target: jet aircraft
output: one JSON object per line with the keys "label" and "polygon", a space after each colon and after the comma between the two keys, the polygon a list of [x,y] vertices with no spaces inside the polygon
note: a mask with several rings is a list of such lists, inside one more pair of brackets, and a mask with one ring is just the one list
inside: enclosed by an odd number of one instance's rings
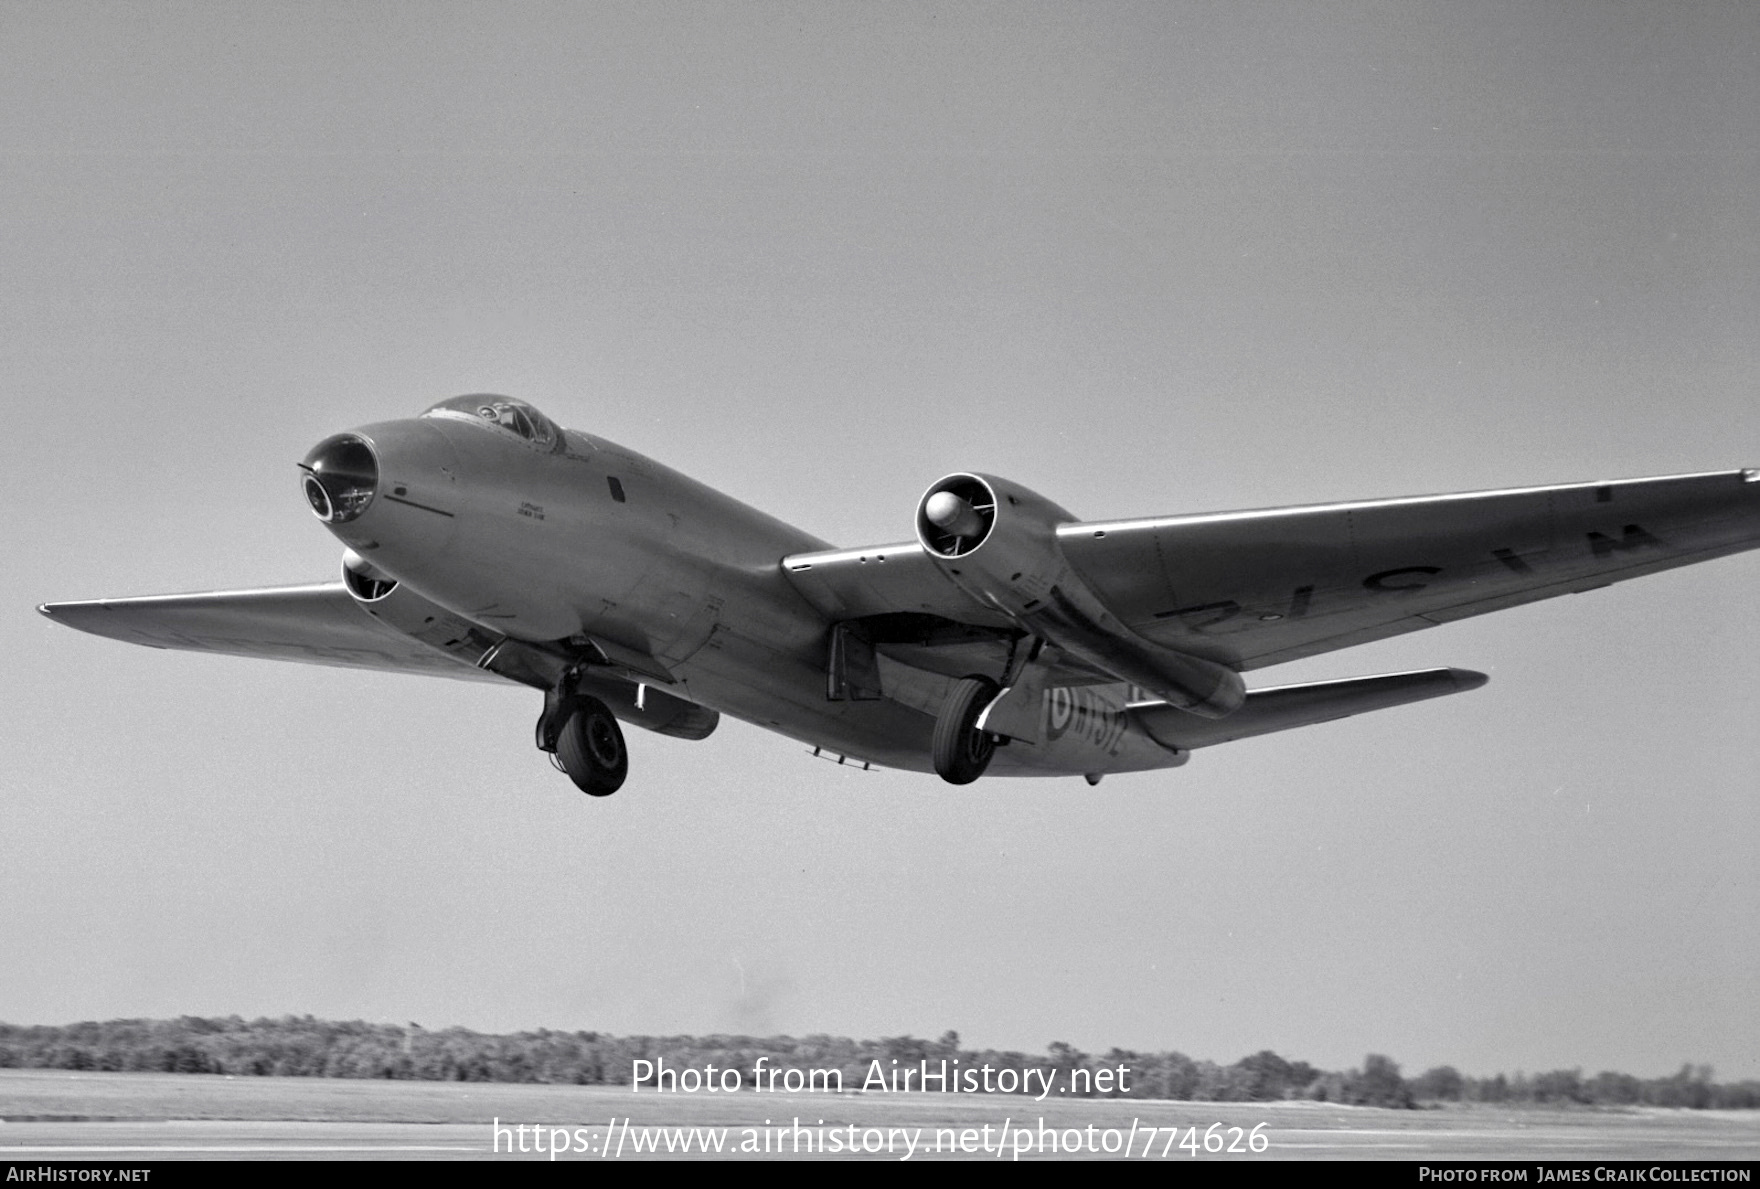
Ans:
{"label": "jet aircraft", "polygon": [[611,441],[560,427],[527,402],[475,394],[442,401],[415,418],[379,422],[323,439],[298,464],[309,508],[344,546],[339,582],[289,587],[45,604],[43,614],[77,629],[149,646],[521,684],[543,694],[534,740],[584,793],[607,796],[624,784],[629,762],[621,722],[682,739],[705,739],[724,713],[785,734],[840,762],[928,772],[960,785],[984,775],[1085,777],[1179,766],[1200,748],[1480,687],[1486,676],[1454,667],[1248,689],[1244,672],[1760,547],[1760,469],[1132,520],[1085,521],[1015,480],[956,472],[933,483],[916,505],[914,541],[839,549]]}

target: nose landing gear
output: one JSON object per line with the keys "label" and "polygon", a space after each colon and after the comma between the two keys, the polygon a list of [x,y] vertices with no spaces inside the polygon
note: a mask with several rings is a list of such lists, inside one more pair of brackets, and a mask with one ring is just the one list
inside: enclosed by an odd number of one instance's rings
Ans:
{"label": "nose landing gear", "polygon": [[552,755],[552,762],[585,794],[597,797],[607,796],[619,790],[628,773],[628,755],[620,724],[605,703],[596,697],[559,687],[546,693],[545,708],[537,723],[537,746]]}

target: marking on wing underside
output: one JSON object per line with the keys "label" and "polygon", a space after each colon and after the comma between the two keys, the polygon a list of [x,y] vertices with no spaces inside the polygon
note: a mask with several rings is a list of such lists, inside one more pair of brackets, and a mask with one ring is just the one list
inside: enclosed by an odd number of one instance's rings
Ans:
{"label": "marking on wing underside", "polygon": [[1589,532],[1587,536],[1593,556],[1599,559],[1609,557],[1616,551],[1627,551],[1644,547],[1662,548],[1662,542],[1636,524],[1628,524],[1623,527],[1621,539],[1617,541],[1606,535],[1598,532]]}
{"label": "marking on wing underside", "polygon": [[1513,550],[1506,548],[1500,548],[1492,551],[1493,555],[1508,568],[1511,572],[1519,574],[1528,574],[1532,572],[1531,567],[1519,556]]}
{"label": "marking on wing underside", "polygon": [[[1446,572],[1443,566],[1417,565],[1392,568],[1371,574],[1361,580],[1360,586],[1371,593],[1395,596],[1414,594],[1428,588],[1436,577]],[[1614,559],[1614,555],[1647,548],[1668,549],[1667,543],[1636,524],[1626,524],[1617,537],[1597,531],[1586,532],[1585,537],[1592,559],[1602,561]],[[1201,633],[1237,616],[1242,610],[1241,604],[1232,600],[1220,600],[1151,613],[1156,620],[1218,612],[1212,618],[1185,623],[1187,630]],[[1527,577],[1536,572],[1526,559],[1508,546],[1490,550],[1490,555],[1512,574]],[[1308,616],[1316,588],[1315,584],[1305,584],[1293,590],[1286,617],[1299,619]],[[1286,614],[1272,613],[1257,616],[1261,622],[1282,621]],[[1544,562],[1555,555],[1549,551],[1531,555]],[[1465,568],[1470,573],[1475,567],[1470,565]]]}
{"label": "marking on wing underside", "polygon": [[1424,582],[1410,582],[1396,583],[1389,580],[1396,577],[1421,574],[1433,576],[1442,572],[1442,567],[1430,566],[1411,566],[1382,571],[1365,578],[1362,584],[1366,590],[1379,593],[1413,593],[1424,589],[1430,583]]}
{"label": "marking on wing underside", "polygon": [[1185,624],[1188,630],[1201,633],[1238,615],[1242,609],[1240,603],[1230,600],[1220,601],[1155,613],[1155,618],[1167,618],[1213,611],[1221,612],[1212,618]]}

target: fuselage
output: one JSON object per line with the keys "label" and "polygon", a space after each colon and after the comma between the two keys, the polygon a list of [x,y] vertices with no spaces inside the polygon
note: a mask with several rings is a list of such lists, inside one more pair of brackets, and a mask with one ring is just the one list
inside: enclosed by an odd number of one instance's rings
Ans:
{"label": "fuselage", "polygon": [[[925,770],[933,716],[893,699],[838,703],[826,699],[826,621],[787,581],[778,564],[788,554],[827,548],[827,543],[661,464],[602,438],[570,430],[541,442],[445,410],[418,418],[370,424],[351,433],[369,445],[379,465],[378,493],[355,519],[330,525],[338,537],[378,568],[435,602],[495,632],[536,643],[588,637],[645,659],[674,679],[667,692],[840,755],[889,767]],[[923,673],[921,682],[939,687],[946,679]]]}
{"label": "fuselage", "polygon": [[[377,423],[328,439],[306,457],[306,495],[334,533],[372,568],[493,634],[550,648],[594,648],[625,675],[707,708],[792,737],[830,756],[887,767],[931,772],[935,722],[960,674],[877,655],[882,697],[830,697],[828,664],[833,622],[787,578],[782,559],[829,548],[827,543],[642,455],[596,436],[558,427],[530,406],[500,396],[445,400],[417,418]],[[1130,686],[1117,683],[1033,691],[1029,715],[1044,724],[1033,744],[999,748],[990,770],[997,775],[1093,774],[1175,766],[1186,757],[1139,730],[1126,710]]]}

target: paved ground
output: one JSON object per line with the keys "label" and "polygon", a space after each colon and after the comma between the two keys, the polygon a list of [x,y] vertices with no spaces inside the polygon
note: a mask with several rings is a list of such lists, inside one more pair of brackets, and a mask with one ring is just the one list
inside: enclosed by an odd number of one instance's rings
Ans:
{"label": "paved ground", "polygon": [[[903,1157],[950,1155],[985,1159],[1029,1158],[1066,1154],[1073,1143],[1083,1154],[1188,1161],[1210,1131],[1212,1144],[1237,1150],[1197,1154],[1200,1159],[1365,1159],[1536,1162],[1563,1160],[1751,1161],[1760,1158],[1760,1113],[1463,1108],[1423,1111],[1389,1111],[1305,1103],[1237,1104],[1047,1100],[965,1095],[636,1095],[617,1087],[529,1086],[0,1071],[0,1161],[243,1158],[284,1159],[546,1159],[553,1144],[570,1160],[701,1155],[705,1143],[725,1157],[789,1155]],[[1250,1151],[1258,1125],[1265,1151]]]}

